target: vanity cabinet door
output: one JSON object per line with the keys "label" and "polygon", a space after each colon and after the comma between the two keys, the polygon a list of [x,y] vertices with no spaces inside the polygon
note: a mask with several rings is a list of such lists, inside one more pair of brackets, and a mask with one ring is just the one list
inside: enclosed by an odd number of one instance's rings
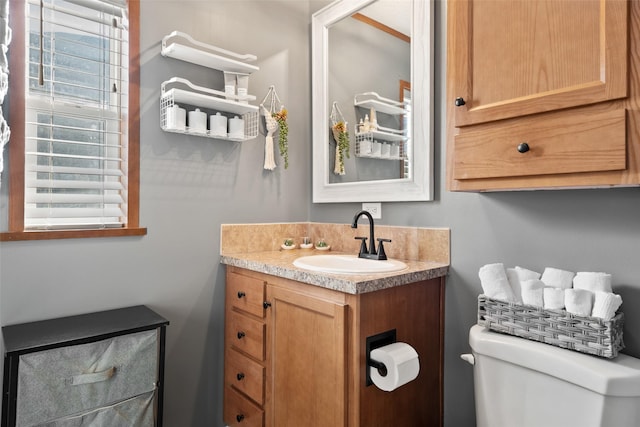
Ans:
{"label": "vanity cabinet door", "polygon": [[346,409],[347,361],[346,344],[347,334],[345,327],[347,306],[335,302],[267,284],[267,300],[271,305],[267,311],[267,404],[265,414],[267,427],[327,427],[346,426]]}
{"label": "vanity cabinet door", "polygon": [[640,185],[640,112],[637,106],[640,99],[640,41],[640,22],[632,17],[640,13],[640,2],[620,0],[539,0],[517,1],[487,0],[448,0],[447,128],[448,138],[447,159],[448,190],[469,191]]}

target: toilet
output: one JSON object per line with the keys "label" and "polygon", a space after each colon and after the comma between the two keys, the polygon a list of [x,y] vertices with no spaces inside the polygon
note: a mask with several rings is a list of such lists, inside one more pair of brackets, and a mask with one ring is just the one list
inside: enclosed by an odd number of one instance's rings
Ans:
{"label": "toilet", "polygon": [[620,353],[615,359],[605,359],[525,339],[490,331],[476,324],[470,331],[469,338],[472,354],[462,354],[462,358],[473,365],[477,427],[635,427],[640,425],[640,360]]}

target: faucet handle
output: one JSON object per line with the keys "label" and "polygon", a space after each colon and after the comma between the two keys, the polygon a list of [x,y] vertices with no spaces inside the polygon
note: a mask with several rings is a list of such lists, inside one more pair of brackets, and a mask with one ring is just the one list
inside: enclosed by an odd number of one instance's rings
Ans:
{"label": "faucet handle", "polygon": [[356,237],[353,239],[361,240],[360,250],[359,251],[359,255],[364,254],[366,254],[368,251],[366,241],[367,241],[367,237]]}
{"label": "faucet handle", "polygon": [[378,255],[377,259],[380,260],[387,260],[387,257],[384,249],[383,242],[391,242],[391,239],[380,238],[376,238],[379,243],[378,250]]}

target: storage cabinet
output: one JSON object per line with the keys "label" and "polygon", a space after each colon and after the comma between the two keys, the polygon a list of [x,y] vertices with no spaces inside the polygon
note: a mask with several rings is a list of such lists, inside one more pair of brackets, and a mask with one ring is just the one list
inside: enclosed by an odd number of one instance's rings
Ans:
{"label": "storage cabinet", "polygon": [[106,427],[127,425],[162,426],[162,385],[166,320],[144,306],[2,327],[6,351],[5,360],[2,426],[31,426],[35,425],[68,426],[101,425]]}
{"label": "storage cabinet", "polygon": [[[444,277],[357,295],[348,294],[227,265],[225,353],[224,422],[231,426],[265,426],[269,427],[306,426],[378,426],[401,425],[442,426],[442,394],[444,298]],[[418,378],[392,392],[386,392],[366,383],[366,338],[391,329],[396,329],[398,341],[410,343],[419,352],[421,369]]]}
{"label": "storage cabinet", "polygon": [[448,126],[447,170],[448,188],[453,191],[612,186],[640,185],[640,49],[640,4],[623,0],[534,0],[523,2],[464,0],[448,0],[447,122]]}

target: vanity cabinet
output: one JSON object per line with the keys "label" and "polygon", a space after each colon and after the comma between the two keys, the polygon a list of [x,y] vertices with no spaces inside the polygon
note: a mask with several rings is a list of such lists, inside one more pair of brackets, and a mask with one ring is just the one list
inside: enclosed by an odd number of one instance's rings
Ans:
{"label": "vanity cabinet", "polygon": [[640,26],[640,3],[621,0],[534,0],[523,2],[464,0],[448,0],[447,121],[448,125],[447,174],[448,188],[453,191],[469,191],[639,185],[640,181]]}
{"label": "vanity cabinet", "polygon": [[[441,426],[443,410],[443,365],[444,277],[357,295],[349,294],[227,265],[225,346],[224,422],[230,426],[304,427],[375,426],[404,425]],[[420,372],[417,379],[391,392],[385,392],[372,385],[366,386],[366,338],[392,329],[396,329],[397,341],[407,342],[415,348],[420,356]]]}

